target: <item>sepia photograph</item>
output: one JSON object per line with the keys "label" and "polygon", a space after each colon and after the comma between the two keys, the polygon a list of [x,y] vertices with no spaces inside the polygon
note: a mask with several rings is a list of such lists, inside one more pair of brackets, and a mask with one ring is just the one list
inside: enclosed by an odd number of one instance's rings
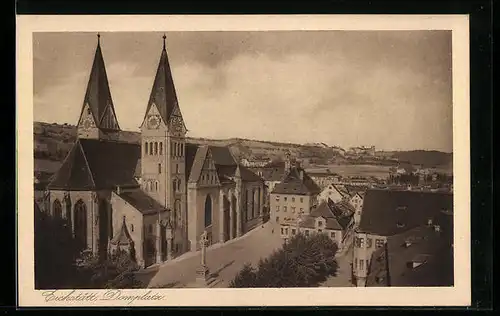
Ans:
{"label": "sepia photograph", "polygon": [[[32,254],[32,289],[45,304],[106,300],[121,304],[147,302],[162,305],[174,290],[196,289],[218,291],[280,289],[383,290],[391,288],[422,290],[455,289],[461,274],[456,270],[457,248],[457,187],[464,188],[457,180],[457,111],[453,30],[449,29],[289,29],[135,30],[79,29],[71,30],[45,30],[29,33],[31,63],[32,115],[23,117],[32,141],[30,164],[33,201],[17,215],[32,212],[25,220],[32,247],[18,249]],[[462,205],[460,217],[468,228],[468,205]]]}

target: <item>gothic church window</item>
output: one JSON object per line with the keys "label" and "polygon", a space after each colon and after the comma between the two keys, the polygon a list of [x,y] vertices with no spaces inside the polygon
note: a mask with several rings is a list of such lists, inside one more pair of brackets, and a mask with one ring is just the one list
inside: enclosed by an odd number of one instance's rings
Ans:
{"label": "gothic church window", "polygon": [[205,227],[209,227],[212,223],[212,201],[210,195],[207,195],[205,202],[205,210],[204,214],[205,216]]}
{"label": "gothic church window", "polygon": [[56,199],[53,204],[53,216],[56,218],[62,218],[62,206],[61,202],[57,199]]}
{"label": "gothic church window", "polygon": [[159,145],[159,154],[162,155],[163,155],[163,142],[160,142]]}
{"label": "gothic church window", "polygon": [[74,229],[75,239],[79,250],[85,249],[87,246],[87,209],[85,204],[81,199],[76,202],[74,209],[74,218],[75,216],[74,224]]}
{"label": "gothic church window", "polygon": [[149,145],[149,155],[153,155],[153,144],[152,141]]}
{"label": "gothic church window", "polygon": [[148,142],[146,142],[144,143],[145,155],[149,154],[148,153]]}
{"label": "gothic church window", "polygon": [[158,173],[161,174],[162,167],[160,162],[158,165]]}
{"label": "gothic church window", "polygon": [[158,153],[158,142],[154,142],[154,155],[157,155]]}

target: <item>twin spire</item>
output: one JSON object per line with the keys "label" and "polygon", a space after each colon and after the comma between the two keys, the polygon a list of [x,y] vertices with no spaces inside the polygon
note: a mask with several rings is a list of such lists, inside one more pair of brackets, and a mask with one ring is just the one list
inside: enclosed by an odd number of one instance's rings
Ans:
{"label": "twin spire", "polygon": [[[91,119],[93,122],[92,126],[104,132],[116,132],[120,130],[114,107],[101,48],[100,33],[97,33],[97,45],[86,91],[79,121],[79,126],[83,126],[85,121]],[[164,33],[163,38],[163,47],[159,63],[147,107],[147,114],[154,103],[158,109],[163,120],[167,123],[171,114],[177,105],[177,97],[166,50],[166,36]]]}

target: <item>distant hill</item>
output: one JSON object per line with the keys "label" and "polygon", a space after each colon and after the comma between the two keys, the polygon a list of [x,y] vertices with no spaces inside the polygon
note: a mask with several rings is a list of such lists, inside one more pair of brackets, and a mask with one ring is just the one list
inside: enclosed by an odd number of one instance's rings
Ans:
{"label": "distant hill", "polygon": [[393,152],[392,157],[393,157],[401,161],[406,161],[414,165],[422,165],[425,167],[448,167],[452,166],[453,160],[453,154],[437,151],[415,150],[410,151],[401,151]]}
{"label": "distant hill", "polygon": [[[273,159],[282,158],[287,151],[293,156],[307,160],[313,164],[324,164],[328,163],[341,164],[358,164],[395,165],[398,161],[424,165],[426,167],[450,167],[452,162],[452,154],[435,151],[416,150],[412,151],[384,152],[377,152],[378,157],[358,157],[354,159],[343,157],[334,148],[322,143],[298,144],[255,140],[240,138],[221,139],[195,138],[186,138],[189,143],[220,146],[228,146],[237,158],[248,157],[264,157]],[[62,161],[76,139],[77,133],[76,125],[34,122],[35,158],[56,161]],[[122,131],[119,139],[126,142],[140,144],[140,132]]]}

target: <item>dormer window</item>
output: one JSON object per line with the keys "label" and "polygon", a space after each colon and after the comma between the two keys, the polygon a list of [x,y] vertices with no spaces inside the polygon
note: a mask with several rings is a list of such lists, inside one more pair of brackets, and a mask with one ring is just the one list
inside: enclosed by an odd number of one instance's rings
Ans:
{"label": "dormer window", "polygon": [[432,219],[428,219],[427,221],[427,225],[430,226],[434,225],[433,224],[433,220]]}
{"label": "dormer window", "polygon": [[322,227],[323,226],[323,222],[322,221],[318,221],[318,225],[317,223],[318,227]]}

